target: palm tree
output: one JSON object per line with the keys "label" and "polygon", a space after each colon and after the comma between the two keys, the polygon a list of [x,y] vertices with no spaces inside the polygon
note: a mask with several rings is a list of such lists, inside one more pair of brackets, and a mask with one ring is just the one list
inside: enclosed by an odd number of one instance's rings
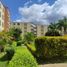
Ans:
{"label": "palm tree", "polygon": [[62,28],[64,28],[64,33],[66,33],[67,31],[67,18],[65,16],[64,19],[58,21],[57,26],[58,24],[58,29],[62,31]]}
{"label": "palm tree", "polygon": [[51,23],[48,28],[48,30],[58,30],[58,27],[56,23]]}
{"label": "palm tree", "polygon": [[48,36],[60,36],[60,30],[59,32],[57,23],[51,23],[48,28],[48,30],[45,35]]}

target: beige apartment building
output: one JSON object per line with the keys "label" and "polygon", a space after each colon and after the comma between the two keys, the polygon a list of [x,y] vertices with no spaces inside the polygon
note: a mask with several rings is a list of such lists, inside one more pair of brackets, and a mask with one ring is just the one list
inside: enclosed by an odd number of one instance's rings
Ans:
{"label": "beige apartment building", "polygon": [[34,35],[39,36],[44,36],[47,31],[47,27],[49,27],[47,25],[35,24],[33,24],[29,22],[25,23],[27,22],[12,22],[11,24],[11,28],[20,28],[22,30],[22,34],[25,34],[27,32],[32,32]]}
{"label": "beige apartment building", "polygon": [[11,24],[11,28],[17,28],[21,29],[23,35],[24,34],[27,32],[31,32],[31,23],[27,23],[23,22],[25,23],[19,22],[21,23],[17,22],[12,22]]}
{"label": "beige apartment building", "polygon": [[48,25],[37,24],[36,27],[37,32],[36,30],[37,34],[37,36],[45,36],[45,32],[46,33],[48,29]]}
{"label": "beige apartment building", "polygon": [[3,5],[1,1],[0,2],[0,32],[3,31],[8,31],[10,26],[10,17],[8,8]]}
{"label": "beige apartment building", "polygon": [[3,27],[4,21],[4,7],[2,3],[0,1],[0,31],[4,30],[4,25]]}

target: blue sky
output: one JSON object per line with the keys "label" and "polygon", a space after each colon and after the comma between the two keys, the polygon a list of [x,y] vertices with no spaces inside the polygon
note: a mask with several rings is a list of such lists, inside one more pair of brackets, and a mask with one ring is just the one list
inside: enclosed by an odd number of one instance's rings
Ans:
{"label": "blue sky", "polygon": [[[11,17],[11,21],[24,21],[37,22],[41,22],[46,23],[50,22],[48,21],[53,22],[63,17],[64,16],[66,16],[67,12],[66,12],[63,11],[64,10],[66,10],[67,11],[67,8],[66,9],[64,8],[67,7],[67,0],[2,0],[3,4],[7,6],[9,8]],[[38,14],[40,14],[40,18],[39,15]],[[61,13],[61,9],[62,11]],[[58,11],[60,12],[57,12]],[[62,17],[61,15],[62,14]]]}
{"label": "blue sky", "polygon": [[[11,20],[15,20],[19,18],[20,18],[20,13],[19,15],[18,8],[20,7],[24,7],[25,3],[31,1],[29,0],[2,0],[3,4],[7,6],[9,8],[11,16]],[[32,3],[28,5],[30,5],[36,3],[40,4],[41,2],[41,4],[45,2],[48,2],[50,5],[54,3],[55,0],[43,0],[39,2],[37,1],[39,0],[32,0]]]}

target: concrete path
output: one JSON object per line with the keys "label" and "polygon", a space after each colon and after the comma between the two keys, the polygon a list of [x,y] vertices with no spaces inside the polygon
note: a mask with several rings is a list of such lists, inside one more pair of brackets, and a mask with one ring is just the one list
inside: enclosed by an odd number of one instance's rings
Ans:
{"label": "concrete path", "polygon": [[67,63],[60,63],[56,64],[48,64],[40,65],[40,67],[67,67]]}

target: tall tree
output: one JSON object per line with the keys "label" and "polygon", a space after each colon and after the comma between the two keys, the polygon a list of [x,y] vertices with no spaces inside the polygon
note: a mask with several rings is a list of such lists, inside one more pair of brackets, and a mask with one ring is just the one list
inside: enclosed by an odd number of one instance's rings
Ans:
{"label": "tall tree", "polygon": [[51,23],[48,28],[48,30],[58,30],[58,27],[56,23]]}
{"label": "tall tree", "polygon": [[58,27],[56,23],[51,23],[48,28],[48,30],[45,35],[48,36],[60,36],[60,31],[59,33]]}
{"label": "tall tree", "polygon": [[62,26],[64,28],[64,32],[67,32],[67,18],[65,16],[63,19],[58,21],[57,26],[58,24],[58,29],[61,30],[62,30]]}

